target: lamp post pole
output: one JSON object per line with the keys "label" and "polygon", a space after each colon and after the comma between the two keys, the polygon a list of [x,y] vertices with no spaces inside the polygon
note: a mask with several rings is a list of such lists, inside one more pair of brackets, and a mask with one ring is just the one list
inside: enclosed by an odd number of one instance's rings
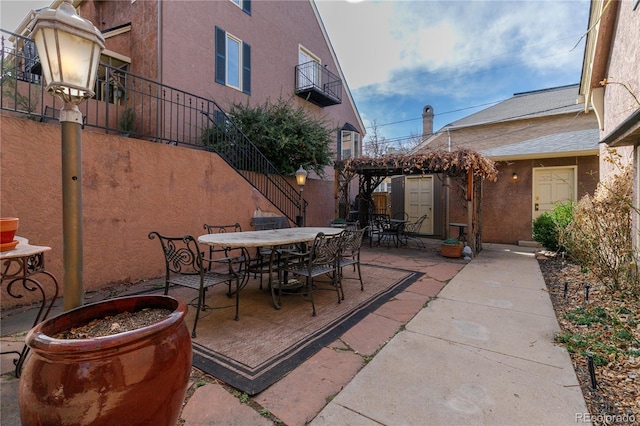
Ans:
{"label": "lamp post pole", "polygon": [[30,24],[46,82],[46,90],[63,101],[63,107],[60,112],[61,134],[63,221],[63,306],[65,311],[81,306],[83,302],[82,164],[82,144],[81,131],[82,115],[78,107],[83,101],[94,96],[94,89],[101,52],[104,48],[104,38],[96,27],[89,21],[78,16],[71,0],[63,0],[56,9],[44,9],[38,12]]}
{"label": "lamp post pole", "polygon": [[63,287],[64,291],[63,302],[64,311],[83,305],[83,245],[82,202],[82,146],[81,129],[82,115],[77,105],[66,102],[60,113],[62,148],[62,164],[63,238]]}
{"label": "lamp post pole", "polygon": [[299,202],[300,203],[299,208],[299,212],[300,222],[298,226],[305,226],[305,216],[304,218],[305,213],[304,208],[303,187],[301,185],[299,188],[300,199]]}

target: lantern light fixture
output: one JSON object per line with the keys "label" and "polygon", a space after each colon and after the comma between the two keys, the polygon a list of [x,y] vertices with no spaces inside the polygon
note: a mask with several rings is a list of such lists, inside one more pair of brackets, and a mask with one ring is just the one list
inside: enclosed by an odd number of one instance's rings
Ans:
{"label": "lantern light fixture", "polygon": [[297,185],[300,187],[300,191],[304,187],[306,183],[306,179],[308,174],[306,170],[301,166],[300,167],[295,173]]}
{"label": "lantern light fixture", "polygon": [[72,0],[64,0],[57,9],[44,9],[37,13],[31,24],[32,28],[32,38],[34,39],[47,85],[46,90],[53,95],[62,98],[64,102],[77,105],[84,100],[94,96],[94,89],[101,52],[104,48],[104,38],[100,32],[91,22],[77,15]]}
{"label": "lantern light fixture", "polygon": [[306,183],[306,179],[308,174],[306,170],[301,166],[295,173],[296,182],[299,187],[299,214],[296,220],[297,226],[305,226],[305,213],[306,215],[305,206],[305,202],[303,196],[303,189]]}

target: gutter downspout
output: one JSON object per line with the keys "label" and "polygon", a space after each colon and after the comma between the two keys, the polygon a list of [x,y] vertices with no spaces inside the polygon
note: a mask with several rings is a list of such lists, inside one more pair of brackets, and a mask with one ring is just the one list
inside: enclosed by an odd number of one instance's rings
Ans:
{"label": "gutter downspout", "polygon": [[[162,72],[162,66],[163,62],[162,51],[162,42],[163,38],[162,29],[162,6],[163,0],[157,0],[158,7],[157,24],[157,74],[156,81],[163,85]],[[160,115],[156,118],[156,134],[160,134]],[[158,114],[164,114],[162,111],[158,110]]]}
{"label": "gutter downspout", "polygon": [[158,14],[157,21],[158,19],[157,28],[157,38],[158,36],[157,45],[157,81],[161,84],[163,83],[162,78],[162,4],[162,0],[158,0],[157,5],[158,3]]}
{"label": "gutter downspout", "polygon": [[[450,209],[450,178],[447,173],[445,180],[445,225],[445,231],[444,236],[446,240],[449,236]],[[451,140],[449,128],[447,128],[448,142],[448,152],[451,152]]]}

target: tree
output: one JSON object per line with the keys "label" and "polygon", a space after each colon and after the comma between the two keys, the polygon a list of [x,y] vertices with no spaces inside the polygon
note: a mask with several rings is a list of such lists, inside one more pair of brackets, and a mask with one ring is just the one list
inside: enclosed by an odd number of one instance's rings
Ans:
{"label": "tree", "polygon": [[378,131],[379,127],[377,120],[374,120],[372,124],[371,131],[366,140],[367,141],[363,141],[363,152],[366,156],[374,158],[380,157],[386,153],[386,147],[387,143],[385,138],[379,135]]}

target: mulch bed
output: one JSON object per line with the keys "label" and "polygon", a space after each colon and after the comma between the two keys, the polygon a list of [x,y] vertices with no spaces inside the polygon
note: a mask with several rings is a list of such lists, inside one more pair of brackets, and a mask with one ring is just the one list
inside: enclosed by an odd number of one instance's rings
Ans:
{"label": "mulch bed", "polygon": [[[589,420],[595,425],[631,425],[640,423],[640,311],[637,300],[629,296],[613,295],[590,274],[579,266],[547,252],[545,257],[539,256],[539,263],[562,332],[556,337],[556,341],[568,349],[590,414]],[[596,384],[594,389],[588,361],[587,352],[594,361],[593,373]]]}

